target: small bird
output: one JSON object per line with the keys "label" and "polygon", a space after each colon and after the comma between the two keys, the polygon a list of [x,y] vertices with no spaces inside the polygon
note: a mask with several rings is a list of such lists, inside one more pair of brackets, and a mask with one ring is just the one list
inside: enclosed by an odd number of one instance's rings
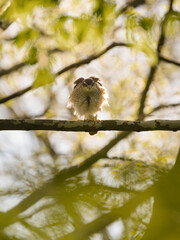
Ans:
{"label": "small bird", "polygon": [[[102,110],[102,106],[105,104],[108,104],[108,100],[107,102],[108,96],[107,91],[105,87],[103,87],[102,83],[101,83],[99,78],[93,77],[86,78],[86,79],[81,77],[74,82],[75,85],[73,90],[71,94],[70,95],[69,100],[67,106],[69,108],[73,108],[74,110],[75,115],[79,116],[77,117],[83,117],[85,121],[86,120],[93,120],[93,121],[97,120],[97,113]],[[95,134],[94,132],[89,134],[91,134],[91,135]]]}

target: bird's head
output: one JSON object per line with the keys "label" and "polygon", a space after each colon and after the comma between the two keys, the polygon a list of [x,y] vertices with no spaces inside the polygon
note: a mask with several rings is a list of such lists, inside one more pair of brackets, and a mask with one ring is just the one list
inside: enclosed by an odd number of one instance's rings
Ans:
{"label": "bird's head", "polygon": [[88,79],[84,79],[82,83],[82,85],[83,87],[88,89],[89,90],[93,88],[95,84],[96,83],[94,79],[90,78],[86,78]]}
{"label": "bird's head", "polygon": [[75,82],[75,87],[73,88],[76,88],[80,83],[82,87],[87,90],[92,90],[95,86],[96,88],[96,84],[99,84],[97,85],[102,86],[102,84],[100,82],[99,78],[94,77],[90,77],[85,79],[83,78],[81,78],[75,81],[74,84]]}

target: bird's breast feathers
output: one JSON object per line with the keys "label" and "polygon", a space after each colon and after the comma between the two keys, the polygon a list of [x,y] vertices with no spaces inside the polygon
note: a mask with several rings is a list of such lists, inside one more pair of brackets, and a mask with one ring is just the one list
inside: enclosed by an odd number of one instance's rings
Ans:
{"label": "bird's breast feathers", "polygon": [[82,84],[78,84],[74,89],[71,94],[69,98],[68,108],[69,107],[73,107],[75,111],[76,114],[80,116],[84,116],[88,114],[93,115],[97,113],[99,111],[101,111],[101,107],[106,103],[107,103],[107,94],[106,89],[98,84],[96,84],[91,88],[83,87],[83,85]]}

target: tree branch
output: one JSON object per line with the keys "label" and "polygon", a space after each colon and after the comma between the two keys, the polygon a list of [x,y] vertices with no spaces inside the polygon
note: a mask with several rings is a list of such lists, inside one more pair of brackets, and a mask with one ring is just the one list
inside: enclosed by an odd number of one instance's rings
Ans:
{"label": "tree branch", "polygon": [[173,64],[180,67],[180,63],[173,60],[168,59],[163,57],[164,56],[159,56],[159,59],[167,63]]}
{"label": "tree branch", "polygon": [[[26,61],[16,64],[13,66],[7,69],[4,69],[0,70],[0,77],[4,76],[5,75],[9,74],[22,68],[25,66],[31,65],[35,65],[37,62],[36,60],[33,64],[29,64],[29,62],[27,61]],[[62,54],[63,50],[58,48],[53,48],[55,49],[50,49],[48,50],[48,54],[50,55],[57,52],[61,52]]]}
{"label": "tree branch", "polygon": [[[144,113],[145,102],[147,94],[148,91],[152,82],[153,82],[155,73],[161,59],[162,58],[163,58],[164,62],[166,58],[160,57],[160,53],[161,49],[164,44],[165,40],[165,38],[163,30],[163,25],[165,20],[165,16],[164,19],[161,24],[161,30],[159,40],[157,46],[157,58],[158,56],[157,64],[152,66],[150,70],[150,72],[148,78],[147,83],[142,93],[141,99],[140,102],[140,106],[139,108],[138,119],[142,120]],[[169,9],[165,15],[166,16],[172,9],[172,0],[170,0],[170,4]],[[172,63],[172,61],[170,60],[166,60],[166,62]]]}
{"label": "tree branch", "polygon": [[20,96],[32,89],[32,86],[28,86],[30,87],[25,88],[14,93],[9,95],[10,96],[5,97],[1,99],[0,100],[0,104],[4,103],[15,98]]}
{"label": "tree branch", "polygon": [[27,131],[32,130],[42,130],[61,131],[80,132],[103,131],[134,131],[138,132],[145,131],[155,131],[159,130],[172,131],[180,131],[180,120],[162,120],[140,121],[133,121],[113,120],[89,121],[81,121],[83,120],[75,121],[56,120],[36,119],[0,119],[0,130],[23,130]]}
{"label": "tree branch", "polygon": [[13,66],[8,69],[4,69],[0,71],[0,77],[8,74],[21,68],[29,64],[26,62],[21,62],[23,63],[19,63]]}
{"label": "tree branch", "polygon": [[[65,72],[74,68],[76,68],[85,64],[87,64],[103,55],[110,50],[115,47],[120,46],[132,47],[134,45],[125,43],[117,42],[113,42],[103,50],[100,53],[92,55],[84,59],[71,64],[65,67],[56,73],[57,76]],[[8,74],[18,70],[23,67],[28,65],[29,63],[25,61],[26,62],[19,63],[13,66],[8,69],[4,69],[0,71],[0,77]],[[175,65],[180,66],[180,63],[173,60],[169,60],[169,59],[162,57],[164,56],[159,56],[160,60],[162,60],[168,63],[174,64]],[[63,52],[61,49],[57,48],[53,49],[48,50],[49,54],[52,54],[56,52]],[[35,63],[37,63],[36,61]]]}
{"label": "tree branch", "polygon": [[175,0],[170,0],[169,9],[169,11],[172,11],[173,9],[173,1]]}
{"label": "tree branch", "polygon": [[[74,69],[72,68],[77,68],[85,64],[87,64],[103,55],[110,50],[115,47],[120,46],[124,46],[129,47],[132,45],[119,42],[114,42],[112,43],[96,55],[92,55],[82,60],[76,62],[65,67],[56,73],[55,75],[58,76],[69,70]],[[30,87],[20,90],[8,96],[1,99],[0,100],[0,104],[4,103],[15,98],[20,96],[32,89],[32,84]],[[0,73],[0,77],[4,75],[6,75],[12,72],[20,69],[28,64],[27,62],[23,62],[23,63],[18,64],[6,70],[1,70]],[[59,49],[51,49],[53,50],[49,50],[49,54],[51,54],[58,51],[62,51]]]}
{"label": "tree branch", "polygon": [[[56,73],[56,76],[58,76],[65,72],[74,68],[77,68],[85,64],[87,64],[94,60],[98,58],[110,50],[115,47],[120,46],[132,47],[133,45],[123,43],[119,42],[114,42],[111,44],[99,53],[95,55],[92,55],[82,60],[69,65],[65,67]],[[15,98],[20,96],[32,89],[32,84],[30,87],[20,90],[8,96],[1,99],[0,100],[0,104],[4,103]],[[26,62],[24,62],[16,65],[6,70],[1,70],[0,72],[0,76],[2,76],[10,73],[21,68],[22,67],[26,65]],[[180,63],[177,62],[172,60],[167,59],[161,56],[158,57],[163,61],[179,66],[180,66]],[[149,85],[147,83],[146,87],[146,90],[145,90],[141,101],[145,101],[145,97],[149,88]],[[62,52],[61,51],[60,49],[51,49],[53,50],[49,50],[49,54],[51,54],[58,51],[58,52]],[[152,72],[149,76],[150,80],[152,78],[152,76],[151,78]],[[152,83],[148,80],[147,82],[150,84]]]}
{"label": "tree branch", "polygon": [[104,49],[97,54],[93,55],[90,56],[84,59],[77,62],[71,64],[65,67],[56,73],[56,77],[57,76],[71,69],[79,67],[83,65],[88,64],[92,61],[100,57],[113,48],[119,46],[123,46],[128,47],[132,46],[132,44],[128,44],[119,42],[114,42],[112,43]]}
{"label": "tree branch", "polygon": [[62,237],[58,238],[58,240],[69,239],[67,240],[80,239],[86,239],[92,234],[98,232],[102,230],[107,226],[119,218],[123,220],[127,219],[130,215],[132,211],[135,211],[136,207],[149,199],[151,195],[150,196],[150,191],[152,191],[153,187],[154,186],[152,186],[144,192],[138,193],[138,195],[134,195],[130,200],[121,206],[113,209],[109,212],[108,213],[104,213],[100,216],[94,220],[90,222],[85,224],[79,228],[70,233],[65,235]]}
{"label": "tree branch", "polygon": [[53,196],[54,192],[54,189],[56,185],[60,188],[64,181],[69,178],[73,177],[85,171],[101,158],[106,158],[107,154],[108,151],[120,141],[126,137],[131,133],[127,132],[124,132],[119,134],[113,139],[105,146],[97,152],[91,156],[89,157],[81,163],[62,170],[50,181],[46,182],[43,186],[38,189],[37,189],[24,199],[16,206],[5,213],[0,213],[0,229],[2,229],[10,224],[15,223],[18,219],[18,214],[22,213],[23,212],[45,196]]}
{"label": "tree branch", "polygon": [[154,78],[154,76],[157,66],[152,66],[150,70],[150,71],[146,85],[142,93],[140,101],[140,105],[138,113],[138,119],[141,120],[142,120],[144,116],[144,112],[145,102],[147,95],[147,91],[148,93],[151,84]]}
{"label": "tree branch", "polygon": [[175,107],[179,107],[180,105],[180,103],[175,103],[173,104],[166,105],[164,104],[160,105],[156,107],[150,112],[147,114],[146,113],[146,117],[147,117],[155,112],[156,112],[163,109]]}

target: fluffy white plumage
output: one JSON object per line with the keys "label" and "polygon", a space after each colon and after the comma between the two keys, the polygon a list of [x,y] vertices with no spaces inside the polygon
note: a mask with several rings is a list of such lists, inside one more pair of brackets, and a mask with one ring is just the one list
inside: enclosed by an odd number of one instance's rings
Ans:
{"label": "fluffy white plumage", "polygon": [[68,104],[67,106],[74,109],[74,113],[79,117],[84,117],[84,120],[96,120],[97,118],[97,113],[102,110],[102,106],[105,104],[108,104],[107,99],[108,99],[108,95],[106,90],[103,86],[99,79],[99,78],[94,77],[90,77],[86,79],[80,78],[74,82],[75,85],[73,90],[69,98]]}

